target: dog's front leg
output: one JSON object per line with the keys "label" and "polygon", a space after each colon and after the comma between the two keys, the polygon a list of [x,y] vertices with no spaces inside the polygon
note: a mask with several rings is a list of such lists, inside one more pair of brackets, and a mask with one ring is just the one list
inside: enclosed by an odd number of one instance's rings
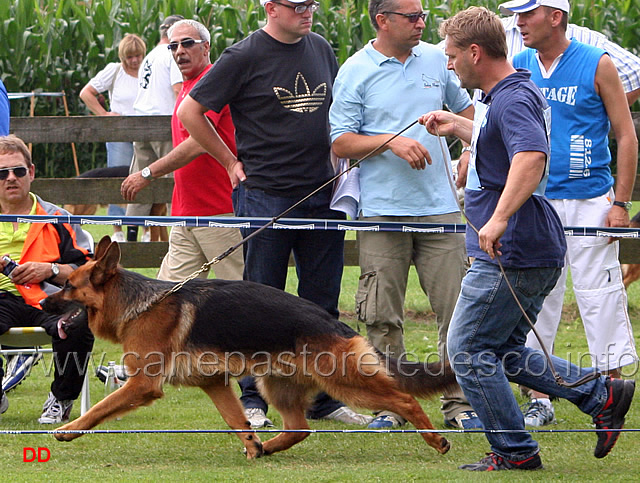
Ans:
{"label": "dog's front leg", "polygon": [[70,441],[82,435],[81,433],[62,433],[62,431],[68,431],[89,430],[100,424],[106,420],[115,418],[140,406],[149,405],[155,400],[160,398],[164,395],[161,386],[161,382],[155,383],[147,378],[132,377],[121,387],[95,405],[81,417],[57,429],[54,435],[58,441]]}
{"label": "dog's front leg", "polygon": [[206,394],[210,397],[228,426],[234,429],[249,430],[237,433],[236,434],[245,446],[247,459],[254,459],[263,456],[263,446],[261,441],[257,434],[251,430],[250,424],[247,420],[242,405],[230,386],[222,379],[213,382],[209,385],[201,387]]}

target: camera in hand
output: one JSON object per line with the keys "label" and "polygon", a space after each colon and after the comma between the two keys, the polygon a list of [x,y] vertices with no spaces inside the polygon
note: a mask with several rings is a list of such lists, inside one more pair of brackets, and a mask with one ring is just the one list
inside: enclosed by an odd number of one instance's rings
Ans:
{"label": "camera in hand", "polygon": [[2,273],[8,277],[10,277],[11,272],[19,265],[8,256],[4,255],[2,258],[5,262],[6,264],[3,270],[2,269]]}

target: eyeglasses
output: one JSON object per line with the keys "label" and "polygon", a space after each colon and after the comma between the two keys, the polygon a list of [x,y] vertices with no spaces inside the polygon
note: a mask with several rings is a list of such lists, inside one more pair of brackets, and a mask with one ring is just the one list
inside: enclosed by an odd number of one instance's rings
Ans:
{"label": "eyeglasses", "polygon": [[168,44],[167,48],[172,51],[176,51],[180,44],[183,48],[188,49],[192,47],[196,44],[199,44],[207,41],[204,40],[186,39],[183,40],[179,42],[172,42]]}
{"label": "eyeglasses", "polygon": [[298,14],[302,14],[308,10],[312,13],[318,10],[320,6],[319,2],[314,2],[308,5],[302,4],[304,5],[300,5],[294,6],[274,1],[272,2],[277,4],[294,10]]}
{"label": "eyeglasses", "polygon": [[21,178],[25,176],[28,172],[28,168],[21,166],[19,167],[14,167],[4,168],[0,169],[0,180],[6,180],[8,177],[11,170],[17,178]]}
{"label": "eyeglasses", "polygon": [[406,18],[407,18],[410,23],[415,23],[420,19],[424,20],[425,19],[427,14],[425,12],[417,13],[405,13],[390,11],[385,11],[381,13],[384,14],[393,14],[402,16]]}

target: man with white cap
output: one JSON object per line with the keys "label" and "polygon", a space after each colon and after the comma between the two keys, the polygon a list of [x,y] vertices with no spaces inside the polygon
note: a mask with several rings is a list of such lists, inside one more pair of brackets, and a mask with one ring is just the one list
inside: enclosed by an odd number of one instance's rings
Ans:
{"label": "man with white cap", "polygon": [[[551,107],[551,140],[550,177],[545,193],[560,216],[564,226],[596,226],[628,227],[630,202],[636,175],[638,142],[623,88],[614,65],[606,51],[566,38],[569,7],[568,0],[516,0],[500,5],[501,13],[515,13],[525,46],[530,47],[513,58],[514,67],[532,71],[532,80],[542,91]],[[566,284],[567,267],[571,268],[573,287],[585,330],[594,368],[620,378],[620,367],[638,362],[627,306],[627,299],[618,258],[618,242],[604,238],[571,236],[566,238],[568,245],[565,268],[555,288],[547,298],[538,317],[536,328],[548,350],[552,349],[561,316]],[[535,427],[554,422],[554,409],[547,395],[534,392],[525,413],[525,422]],[[608,134],[611,126],[615,134],[617,145],[617,180],[615,192],[610,168],[611,156],[608,146]],[[536,349],[540,348],[538,340],[530,332],[526,345]]]}
{"label": "man with white cap", "polygon": [[[223,52],[215,64],[184,99],[178,110],[178,116],[193,138],[227,169],[234,187],[234,211],[238,217],[275,217],[330,179],[334,173],[331,162],[328,114],[338,64],[332,49],[326,40],[311,31],[313,16],[320,4],[312,0],[261,0],[268,21],[265,26]],[[269,229],[249,240],[244,246],[245,264],[244,279],[284,289],[287,277],[289,257],[293,252],[298,278],[298,295],[319,305],[336,317],[343,267],[344,231],[274,230]],[[323,393],[309,411],[309,418],[338,420],[345,423],[367,425],[373,418],[359,414]],[[266,417],[267,405],[256,389],[253,377],[241,379],[242,399],[248,419],[254,428],[272,424]],[[314,218],[343,219],[344,215],[329,208],[331,191],[329,186],[289,213],[292,218]],[[230,151],[204,116],[209,109],[218,112],[228,103],[236,130],[237,157]],[[253,231],[247,228],[242,231],[245,236]]]}
{"label": "man with white cap", "polygon": [[[580,42],[598,47],[606,51],[615,65],[624,88],[628,103],[631,107],[640,97],[640,58],[607,38],[604,34],[576,24],[568,23],[565,36],[569,39],[574,38]],[[517,25],[517,16],[508,12],[506,17],[501,18],[505,31],[509,58],[513,57],[525,48],[520,31]]]}

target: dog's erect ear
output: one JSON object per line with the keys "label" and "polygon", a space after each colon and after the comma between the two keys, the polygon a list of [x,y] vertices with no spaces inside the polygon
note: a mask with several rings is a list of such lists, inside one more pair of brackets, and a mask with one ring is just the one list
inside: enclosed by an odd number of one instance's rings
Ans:
{"label": "dog's erect ear", "polygon": [[106,252],[108,248],[111,243],[111,239],[109,235],[105,235],[100,241],[97,246],[95,251],[94,258],[96,260],[102,257]]}
{"label": "dog's erect ear", "polygon": [[[94,286],[100,286],[104,284],[117,273],[118,264],[121,256],[120,248],[117,242],[111,242],[105,252],[97,259],[96,263],[91,272],[90,281]],[[100,245],[102,245],[106,237],[101,240]]]}

